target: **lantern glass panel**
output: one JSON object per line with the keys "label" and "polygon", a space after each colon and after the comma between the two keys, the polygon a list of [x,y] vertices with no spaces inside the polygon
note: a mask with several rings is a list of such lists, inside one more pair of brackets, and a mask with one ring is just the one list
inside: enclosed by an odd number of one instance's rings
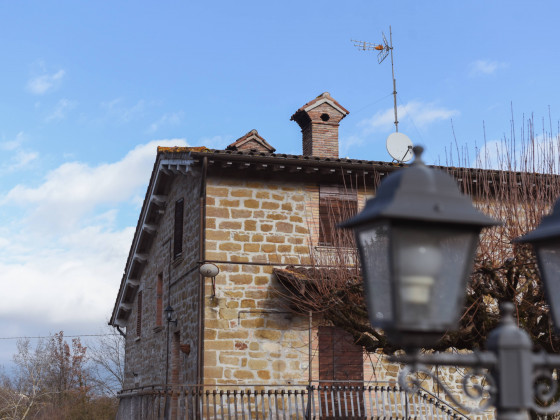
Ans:
{"label": "lantern glass panel", "polygon": [[407,224],[394,226],[392,233],[393,270],[395,284],[398,292],[395,296],[396,329],[400,330],[444,332],[455,327],[463,309],[466,284],[471,271],[478,238],[479,229],[471,230],[442,224],[416,223],[415,225]]}
{"label": "lantern glass panel", "polygon": [[553,320],[557,332],[560,332],[560,244],[548,242],[550,243],[535,244],[539,265],[546,291],[548,302],[550,306]]}
{"label": "lantern glass panel", "polygon": [[383,327],[391,326],[394,320],[393,309],[393,301],[391,288],[392,282],[391,282],[389,246],[390,242],[389,235],[390,230],[388,223],[376,223],[357,230],[356,236],[360,254],[365,295],[368,308],[370,323],[375,327]]}

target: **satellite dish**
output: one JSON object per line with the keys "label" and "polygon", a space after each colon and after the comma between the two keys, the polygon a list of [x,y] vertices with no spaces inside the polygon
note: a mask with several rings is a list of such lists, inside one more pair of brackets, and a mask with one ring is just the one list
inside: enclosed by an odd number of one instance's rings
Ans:
{"label": "satellite dish", "polygon": [[409,137],[402,133],[396,132],[389,135],[386,141],[386,147],[388,152],[392,158],[398,162],[407,162],[413,157],[413,153],[412,149],[413,145]]}

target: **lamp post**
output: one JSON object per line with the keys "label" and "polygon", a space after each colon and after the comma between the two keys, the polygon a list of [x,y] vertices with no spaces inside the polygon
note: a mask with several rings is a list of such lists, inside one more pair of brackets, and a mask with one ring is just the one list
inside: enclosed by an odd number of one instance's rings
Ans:
{"label": "lamp post", "polygon": [[[456,329],[459,321],[481,228],[501,224],[476,210],[469,198],[461,193],[452,177],[440,170],[429,168],[421,161],[422,147],[414,147],[415,159],[413,164],[388,176],[380,185],[375,198],[369,200],[361,213],[342,223],[340,227],[354,229],[360,257],[369,318],[372,326],[384,329],[389,340],[405,349],[406,355],[392,356],[391,361],[407,364],[399,373],[399,383],[405,389],[413,393],[421,384],[412,374],[423,373],[431,377],[458,406],[471,413],[485,411],[493,404],[496,408],[496,417],[500,420],[527,420],[529,408],[542,413],[558,411],[560,407],[542,407],[535,404],[535,397],[548,402],[554,395],[551,389],[540,386],[533,391],[533,384],[538,378],[552,380],[551,370],[560,366],[560,355],[533,354],[531,341],[527,333],[518,327],[513,317],[513,304],[507,302],[501,306],[502,319],[498,327],[489,334],[486,351],[469,354],[440,354],[420,355],[419,350],[424,347],[431,347],[448,331]],[[556,204],[554,215],[547,217],[539,229],[519,240],[535,243],[543,276],[551,305],[560,304],[549,297],[560,294],[560,204]],[[486,394],[487,399],[476,408],[464,406],[426,365],[463,366],[473,368],[475,372],[462,378],[465,395],[480,402]],[[485,389],[480,385],[468,386],[471,377],[483,375],[490,385]],[[552,313],[560,316],[560,307]],[[560,327],[560,319],[554,318],[556,325]],[[550,273],[555,277],[547,280]]]}

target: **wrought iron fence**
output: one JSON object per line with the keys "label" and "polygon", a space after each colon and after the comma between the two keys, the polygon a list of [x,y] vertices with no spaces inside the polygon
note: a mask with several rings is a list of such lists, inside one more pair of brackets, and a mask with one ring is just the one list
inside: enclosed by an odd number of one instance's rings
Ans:
{"label": "wrought iron fence", "polygon": [[432,394],[422,390],[415,394],[408,394],[396,386],[379,383],[354,385],[325,385],[297,386],[291,385],[281,386],[259,385],[247,386],[231,385],[195,386],[170,386],[166,392],[165,387],[156,386],[124,391],[120,395],[118,420],[153,420],[157,419],[182,420],[206,419],[219,420],[294,420],[371,419],[385,420],[394,419],[425,419],[429,420],[466,419],[463,415]]}

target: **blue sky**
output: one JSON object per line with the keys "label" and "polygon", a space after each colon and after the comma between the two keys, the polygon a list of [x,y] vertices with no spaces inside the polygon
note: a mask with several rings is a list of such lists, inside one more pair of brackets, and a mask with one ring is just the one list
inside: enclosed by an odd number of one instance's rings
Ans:
{"label": "blue sky", "polygon": [[[510,133],[510,120],[521,126],[524,117],[534,114],[537,130],[549,129],[549,110],[555,136],[560,118],[560,65],[557,22],[560,6],[554,2],[488,1],[453,2],[383,1],[198,1],[114,2],[38,1],[0,2],[0,283],[0,338],[30,335],[44,335],[62,330],[67,334],[88,334],[100,331],[110,314],[158,145],[202,145],[221,149],[254,128],[280,153],[301,154],[301,135],[297,124],[288,119],[296,109],[326,90],[351,112],[340,124],[341,156],[389,161],[384,139],[393,131],[390,60],[378,65],[375,52],[361,53],[349,40],[353,39],[379,43],[392,25],[401,133],[426,146],[427,161],[443,161],[453,142],[453,126],[459,145],[482,146],[484,123],[488,142],[498,141]],[[0,364],[8,364],[16,341],[0,339]]]}

